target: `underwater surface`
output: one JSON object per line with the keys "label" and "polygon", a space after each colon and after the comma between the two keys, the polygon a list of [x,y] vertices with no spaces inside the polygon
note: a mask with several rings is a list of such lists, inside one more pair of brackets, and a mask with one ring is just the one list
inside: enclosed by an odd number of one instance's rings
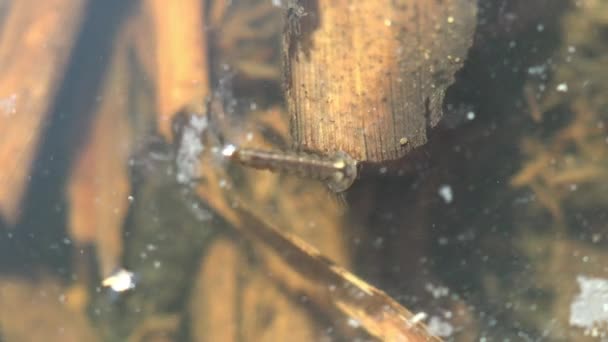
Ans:
{"label": "underwater surface", "polygon": [[[291,103],[300,100],[285,89],[298,68],[284,69],[293,38],[311,49],[292,64],[302,63],[323,45],[308,36],[307,25],[350,25],[356,16],[344,21],[318,20],[331,3],[302,0],[189,0],[170,5],[162,1],[54,0],[43,6],[32,0],[0,1],[0,301],[0,341],[398,341],[412,325],[446,341],[600,341],[608,338],[608,24],[608,1],[594,0],[443,1],[429,14],[443,25],[459,24],[460,17],[433,13],[459,12],[466,3],[475,32],[453,46],[464,54],[446,74],[437,72],[429,82],[439,88],[441,119],[420,137],[397,139],[409,152],[397,160],[370,166],[358,159],[356,177],[346,181],[346,191],[334,193],[326,183],[350,177],[349,158],[299,147]],[[422,14],[381,0],[369,10],[370,27],[377,18],[390,31],[405,17],[423,21]],[[437,46],[422,33],[413,41],[408,30],[401,31],[405,51],[425,54],[418,46]],[[346,68],[358,52],[335,57],[332,68]],[[360,87],[316,85],[321,95]],[[338,125],[322,112],[313,128]],[[382,93],[381,87],[363,83],[364,94]],[[371,117],[375,110],[356,104]],[[373,74],[375,67],[363,65],[358,67]],[[276,174],[258,168],[286,170]],[[338,143],[329,135],[324,144]],[[334,71],[320,68],[320,76]]]}

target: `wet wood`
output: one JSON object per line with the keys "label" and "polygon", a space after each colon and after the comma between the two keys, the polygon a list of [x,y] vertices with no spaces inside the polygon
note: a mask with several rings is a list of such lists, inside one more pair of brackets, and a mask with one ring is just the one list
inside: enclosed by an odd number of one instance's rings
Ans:
{"label": "wet wood", "polygon": [[[211,247],[205,258],[194,297],[198,303],[193,313],[198,336],[232,336],[231,329],[235,330],[234,334],[246,340],[258,341],[291,340],[295,342],[302,341],[319,340],[325,327],[320,326],[317,318],[297,296],[286,292],[275,278],[266,276],[265,268],[261,268],[258,260],[247,254],[247,245],[219,239]],[[232,183],[232,175],[240,179],[238,189],[229,186],[232,192],[237,192],[258,209],[264,210],[276,220],[289,223],[288,227],[295,233],[304,235],[306,239],[320,248],[332,258],[348,266],[349,256],[344,243],[341,227],[340,208],[332,202],[322,185],[314,183],[306,187],[304,192],[294,192],[303,184],[296,178],[284,179],[276,174],[254,170],[247,170],[237,167],[236,174],[226,173],[223,167],[210,167],[209,159],[203,158],[200,165],[200,170],[204,179],[196,192],[208,203],[212,203],[220,216],[231,215],[231,202],[225,198],[225,189],[220,184]],[[276,137],[286,138],[288,131],[288,123],[284,114],[278,106],[269,110],[250,113],[245,120],[238,123],[225,122],[221,125],[228,139],[243,146],[277,147]],[[212,106],[214,115],[224,116],[221,106],[216,103]],[[324,197],[330,202],[320,210],[317,205],[319,197]],[[222,286],[216,286],[214,278],[230,279]],[[298,282],[289,274],[283,274],[285,283]],[[222,299],[231,304],[217,308]],[[275,137],[273,144],[268,140],[267,136]],[[228,324],[227,315],[235,320]]]}
{"label": "wet wood", "polygon": [[86,0],[53,0],[41,2],[32,0],[19,0],[7,2],[7,12],[3,20],[0,36],[0,160],[5,165],[0,171],[0,213],[7,222],[14,223],[18,218],[20,205],[27,183],[40,134],[45,124],[49,109],[58,90],[76,35],[79,30]]}
{"label": "wet wood", "polygon": [[317,340],[313,322],[306,308],[295,303],[278,288],[275,282],[262,274],[256,266],[248,258],[242,244],[220,237],[210,248],[204,259],[191,302],[193,321],[192,325],[194,341],[272,341],[283,340],[288,336],[291,341],[308,341]]}
{"label": "wet wood", "polygon": [[313,247],[295,236],[284,232],[272,226],[247,209],[245,204],[238,202],[236,210],[241,221],[236,227],[247,227],[246,235],[258,244],[269,272],[277,282],[282,283],[292,294],[302,294],[335,319],[339,327],[340,321],[345,325],[343,329],[363,330],[370,335],[384,341],[440,341],[432,335],[421,321],[416,319],[413,314],[383,292],[360,279],[345,269],[335,264],[321,254]]}
{"label": "wet wood", "polygon": [[91,131],[81,148],[68,183],[69,217],[69,232],[78,247],[88,244],[95,244],[102,277],[106,277],[119,267],[123,243],[122,227],[129,205],[130,186],[128,161],[131,153],[131,135],[128,117],[128,83],[129,78],[127,45],[124,34],[117,42],[112,62],[100,97],[101,101],[95,111]]}
{"label": "wet wood", "polygon": [[471,44],[476,23],[476,0],[416,1],[374,0],[358,1],[357,0],[293,1],[287,15],[284,48],[285,83],[288,106],[292,124],[292,134],[296,148],[326,154],[342,150],[360,161],[380,163],[401,158],[410,151],[426,142],[428,130],[436,125],[441,118],[444,93],[453,81],[455,72],[461,67]]}
{"label": "wet wood", "polygon": [[86,316],[78,312],[74,312],[69,308],[72,298],[66,295],[66,289],[61,286],[60,280],[38,275],[40,279],[35,280],[31,278],[23,279],[4,277],[0,278],[0,326],[2,341],[42,341],[57,342],[100,341],[94,327]]}
{"label": "wet wood", "polygon": [[[153,67],[150,73],[155,79],[158,122],[158,131],[171,142],[171,123],[174,115],[184,107],[188,107],[195,112],[202,112],[203,101],[209,92],[209,78],[207,54],[207,43],[203,0],[168,1],[158,0],[144,0],[141,5],[143,14],[151,25],[145,27],[140,31],[141,37],[147,36],[153,41],[148,45],[153,47],[154,54]],[[142,52],[149,55],[149,51]]]}
{"label": "wet wood", "polygon": [[[291,307],[280,313],[291,312],[295,315],[302,305],[314,307],[325,315],[324,322],[330,322],[340,333],[351,337],[372,336],[381,340],[434,341],[439,340],[430,334],[422,323],[414,319],[414,315],[384,293],[363,281],[345,269],[329,261],[328,257],[348,266],[350,258],[345,248],[343,237],[343,226],[335,203],[327,202],[323,206],[329,213],[318,205],[324,188],[319,184],[299,183],[300,191],[292,192],[290,186],[277,182],[278,178],[272,183],[265,182],[263,174],[258,173],[255,179],[260,179],[265,188],[259,190],[252,177],[249,182],[239,182],[246,185],[243,190],[237,192],[231,185],[230,177],[218,168],[212,169],[200,169],[204,174],[204,179],[197,190],[198,194],[224,219],[253,244],[256,256],[259,260],[256,272],[269,275],[270,282],[266,284],[267,291],[278,285],[281,290],[273,299],[268,299],[264,302],[282,301],[285,295],[293,300]],[[268,192],[267,188],[282,189],[273,195]],[[280,222],[282,230],[275,227],[269,221]],[[202,158],[201,165],[210,165],[210,160]],[[305,212],[315,214],[307,217]],[[306,241],[300,238],[295,235],[302,235]],[[266,176],[277,177],[266,172]],[[321,249],[322,254],[313,245]]]}
{"label": "wet wood", "polygon": [[204,257],[198,273],[189,306],[193,321],[191,333],[194,341],[238,341],[237,327],[239,318],[238,307],[239,274],[238,269],[242,264],[241,256],[238,250],[238,245],[226,239],[218,239],[209,249]]}

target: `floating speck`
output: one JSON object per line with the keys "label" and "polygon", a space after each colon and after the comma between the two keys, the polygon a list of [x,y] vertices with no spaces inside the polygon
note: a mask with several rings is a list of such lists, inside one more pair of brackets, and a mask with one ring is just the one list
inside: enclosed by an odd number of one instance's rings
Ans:
{"label": "floating speck", "polygon": [[413,324],[416,324],[426,319],[428,315],[424,312],[418,312],[412,317],[410,322]]}
{"label": "floating speck", "polygon": [[443,337],[447,337],[451,336],[454,332],[454,327],[448,322],[437,316],[433,316],[429,319],[428,326],[431,333],[438,336]]}
{"label": "floating speck", "polygon": [[222,150],[222,155],[226,157],[231,157],[236,151],[236,146],[232,145],[233,144],[227,144]]}
{"label": "floating speck", "polygon": [[102,281],[102,285],[111,289],[116,292],[124,292],[131,289],[135,289],[135,278],[134,273],[124,269],[120,269]]}
{"label": "floating speck", "polygon": [[574,299],[570,307],[570,314],[569,321],[570,325],[580,327],[585,329],[588,334],[595,330],[602,329],[602,333],[606,333],[605,328],[608,321],[608,313],[606,303],[608,303],[608,279],[600,278],[594,278],[583,276],[578,276],[577,281],[581,291]]}
{"label": "floating speck", "polygon": [[567,83],[561,83],[557,85],[556,90],[559,92],[566,92],[568,91],[568,87]]}
{"label": "floating speck", "polygon": [[471,111],[470,111],[468,112],[467,112],[466,116],[468,120],[474,120],[476,115],[475,116],[475,112]]}
{"label": "floating speck", "polygon": [[452,189],[450,185],[441,185],[438,191],[439,196],[448,204],[452,202],[453,200],[453,193]]}
{"label": "floating speck", "polygon": [[528,68],[528,74],[530,75],[541,76],[545,74],[547,69],[547,65],[542,64],[540,65],[532,66]]}
{"label": "floating speck", "polygon": [[360,326],[360,322],[357,320],[353,318],[349,318],[347,321],[347,323],[350,327],[355,328],[359,328]]}
{"label": "floating speck", "polygon": [[451,24],[455,22],[455,20],[453,16],[449,16],[447,19],[447,23]]}

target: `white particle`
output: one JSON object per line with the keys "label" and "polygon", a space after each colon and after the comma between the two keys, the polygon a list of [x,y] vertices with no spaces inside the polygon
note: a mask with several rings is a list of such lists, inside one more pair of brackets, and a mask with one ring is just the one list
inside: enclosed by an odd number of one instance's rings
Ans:
{"label": "white particle", "polygon": [[438,191],[439,196],[448,204],[452,202],[453,200],[453,193],[452,189],[450,185],[441,185]]}
{"label": "white particle", "polygon": [[568,87],[567,83],[561,83],[557,85],[556,90],[559,92],[566,92],[568,91]]}
{"label": "white particle", "polygon": [[468,113],[467,111],[467,116],[466,116],[468,120],[474,120],[476,115],[475,116],[475,112],[471,111],[469,111]]}
{"label": "white particle", "polygon": [[390,27],[392,24],[391,20],[387,18],[387,19],[384,20],[384,25],[388,27]]}
{"label": "white particle", "polygon": [[233,144],[227,144],[222,150],[222,155],[226,157],[231,157],[236,151],[236,146],[232,145]]}
{"label": "white particle", "polygon": [[539,32],[543,32],[544,30],[544,25],[542,24],[538,24],[537,27],[537,31]]}
{"label": "white particle", "polygon": [[454,327],[448,322],[443,320],[439,317],[433,316],[429,319],[428,326],[429,330],[434,334],[441,337],[447,337],[451,336],[454,332]]}
{"label": "white particle", "polygon": [[361,327],[360,326],[360,322],[357,320],[353,318],[349,318],[347,321],[347,323],[350,327],[355,328]]}
{"label": "white particle", "polygon": [[111,288],[114,292],[123,292],[135,288],[135,280],[134,273],[124,269],[120,269],[102,281],[102,286]]}
{"label": "white particle", "polygon": [[534,75],[538,76],[542,75],[546,72],[547,66],[548,65],[542,65],[542,64],[540,65],[532,66],[528,68],[528,74],[530,75]]}
{"label": "white particle", "polygon": [[412,324],[416,324],[426,319],[428,315],[424,312],[418,312],[412,317],[410,321]]}
{"label": "white particle", "polygon": [[594,278],[583,276],[578,276],[577,281],[580,288],[579,294],[575,296],[570,305],[570,314],[569,321],[570,325],[582,328],[589,332],[596,328],[605,326],[608,321],[608,313],[606,303],[608,303],[608,280],[604,278]]}

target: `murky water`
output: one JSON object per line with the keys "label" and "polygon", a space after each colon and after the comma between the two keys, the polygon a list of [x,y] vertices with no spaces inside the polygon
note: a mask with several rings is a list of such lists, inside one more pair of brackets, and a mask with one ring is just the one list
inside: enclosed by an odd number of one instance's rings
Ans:
{"label": "murky water", "polygon": [[[150,12],[147,2],[127,5],[117,1],[91,1],[83,17],[61,78],[55,83],[42,128],[0,140],[1,146],[22,146],[26,136],[37,137],[30,167],[16,172],[28,179],[15,216],[0,202],[0,341],[162,341],[311,341],[374,340],[374,327],[386,331],[399,330],[391,319],[401,310],[383,295],[376,297],[375,286],[411,312],[413,320],[425,323],[431,332],[449,341],[589,341],[607,339],[608,285],[608,117],[606,53],[608,48],[608,3],[598,0],[478,1],[474,42],[443,102],[443,119],[428,133],[428,142],[395,163],[365,170],[347,191],[337,195],[317,181],[289,174],[279,175],[244,168],[221,156],[225,146],[292,152],[297,148],[291,141],[280,56],[284,17],[302,19],[308,14],[293,11],[298,2],[242,0],[229,2],[204,0],[204,54],[209,87],[201,97],[182,103],[166,84],[180,77],[179,64],[197,53],[169,54],[161,33],[166,13]],[[6,126],[30,112],[18,79],[0,78],[0,126]],[[1,154],[0,186],[8,187],[14,159],[27,153],[18,147]],[[0,6],[0,28],[13,27],[14,6],[10,0]],[[186,107],[171,121],[163,121],[167,103]],[[312,157],[301,162],[314,173],[319,165]],[[6,28],[0,34],[0,43],[15,35]],[[371,310],[380,303],[388,305],[383,312]],[[190,89],[178,81],[176,89]]]}

